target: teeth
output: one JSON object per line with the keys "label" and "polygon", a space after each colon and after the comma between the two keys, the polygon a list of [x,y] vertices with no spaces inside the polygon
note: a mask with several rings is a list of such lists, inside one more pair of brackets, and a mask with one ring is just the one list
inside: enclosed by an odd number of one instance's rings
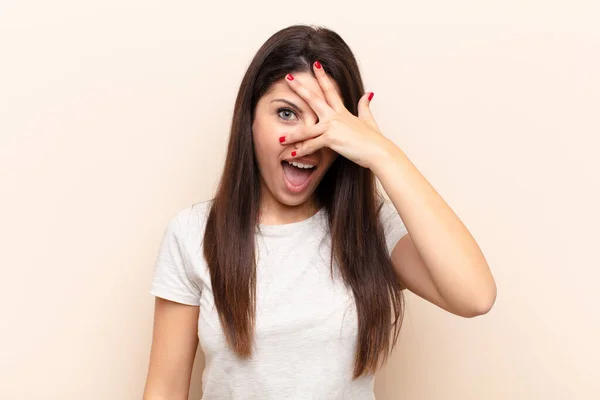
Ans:
{"label": "teeth", "polygon": [[314,168],[315,167],[314,165],[304,164],[292,161],[286,161],[290,164],[296,167],[306,169]]}

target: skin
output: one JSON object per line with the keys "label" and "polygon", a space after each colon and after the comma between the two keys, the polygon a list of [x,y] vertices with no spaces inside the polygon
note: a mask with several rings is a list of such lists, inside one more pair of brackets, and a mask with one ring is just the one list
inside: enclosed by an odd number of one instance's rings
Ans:
{"label": "skin", "polygon": [[465,225],[398,146],[381,133],[369,108],[369,93],[365,93],[358,103],[358,118],[346,109],[333,81],[316,62],[313,68],[325,100],[297,79],[285,79],[286,83],[310,105],[320,119],[318,124],[290,134],[285,143],[301,143],[296,152],[296,157],[301,157],[327,147],[350,160],[373,171],[404,222],[409,233],[402,238],[394,247],[391,258],[402,285],[417,295],[451,313],[465,317],[473,317],[487,313],[496,301],[496,285],[484,255]]}
{"label": "skin", "polygon": [[[318,207],[314,199],[314,192],[325,174],[339,154],[325,146],[303,157],[292,157],[291,154],[299,143],[280,145],[279,138],[299,133],[308,128],[314,127],[318,122],[318,117],[312,108],[282,79],[272,86],[270,90],[258,101],[252,128],[256,159],[261,175],[261,224],[275,225],[301,221],[315,213]],[[298,193],[288,190],[284,182],[282,160],[293,160],[318,165],[311,177],[310,186]],[[326,99],[317,81],[310,73],[295,73],[295,78],[323,100]]]}
{"label": "skin", "polygon": [[[401,217],[409,232],[394,247],[391,258],[402,285],[424,299],[455,315],[469,318],[488,313],[496,300],[496,285],[486,260],[475,240],[459,218],[419,171],[400,148],[381,133],[369,109],[369,93],[364,94],[358,103],[359,117],[354,116],[344,107],[336,83],[317,65],[312,65],[317,79],[308,74],[294,74],[294,80],[282,79],[258,102],[253,130],[253,138],[262,179],[261,223],[278,224],[303,220],[315,212],[314,190],[337,154],[373,171]],[[198,343],[197,332],[198,308],[175,303],[157,297],[156,304],[152,347],[144,400],[187,400],[194,356]],[[319,164],[309,188],[298,193],[291,193],[282,182],[281,160],[306,159]],[[292,118],[293,122],[281,120],[276,110],[284,104],[275,105],[270,103],[274,98],[284,98],[296,104],[302,113],[297,120],[288,112],[280,113],[287,119]]]}

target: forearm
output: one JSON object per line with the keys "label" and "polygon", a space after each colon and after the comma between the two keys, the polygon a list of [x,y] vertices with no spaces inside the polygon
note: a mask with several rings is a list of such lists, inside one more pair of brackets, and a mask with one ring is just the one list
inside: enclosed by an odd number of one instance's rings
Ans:
{"label": "forearm", "polygon": [[495,283],[484,256],[471,234],[454,212],[398,146],[390,141],[385,149],[384,156],[380,157],[371,167],[404,222],[417,249],[423,260],[440,295],[449,307],[459,309],[475,304],[481,308],[491,307],[495,299],[496,293]]}

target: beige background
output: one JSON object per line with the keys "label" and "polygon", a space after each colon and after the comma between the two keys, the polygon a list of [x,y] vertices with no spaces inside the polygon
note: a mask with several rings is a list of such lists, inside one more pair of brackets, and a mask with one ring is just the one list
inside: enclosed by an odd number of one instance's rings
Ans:
{"label": "beige background", "polygon": [[[377,400],[554,399],[597,399],[600,388],[599,240],[600,168],[597,153],[600,143],[600,13],[593,1],[481,1],[359,2],[355,3],[258,1],[235,4],[227,2],[114,0],[94,1],[5,1],[0,2],[0,241],[1,245],[0,392],[1,399],[140,399],[145,377],[151,337],[153,299],[148,293],[158,243],[169,218],[179,209],[210,196],[220,173],[233,104],[242,75],[256,50],[274,32],[293,23],[322,24],[339,32],[357,54],[367,89],[376,93],[371,107],[383,132],[396,141],[466,223],[484,250],[498,283],[498,301],[490,313],[477,319],[460,319],[412,295],[400,344],[376,383]],[[199,400],[201,361],[199,357],[191,399]]]}

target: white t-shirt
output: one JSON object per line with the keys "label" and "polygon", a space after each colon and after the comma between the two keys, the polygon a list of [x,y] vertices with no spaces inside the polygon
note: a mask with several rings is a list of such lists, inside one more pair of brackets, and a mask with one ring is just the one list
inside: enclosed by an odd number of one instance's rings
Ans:
{"label": "white t-shirt", "polygon": [[[331,240],[327,230],[326,211],[322,209],[311,217],[303,221],[281,225],[259,225],[256,236],[257,255],[256,326],[252,358],[240,360],[227,346],[214,302],[210,276],[203,254],[202,241],[210,200],[182,209],[169,222],[161,242],[151,289],[153,295],[176,302],[200,307],[198,326],[199,339],[206,361],[203,377],[203,400],[244,399],[319,399],[328,400],[345,399],[374,400],[373,375],[352,379],[357,332],[356,308],[351,289],[346,287],[338,274],[331,278],[330,265]],[[384,227],[387,246],[390,253],[397,241],[408,232],[393,205],[387,200],[380,214]]]}

